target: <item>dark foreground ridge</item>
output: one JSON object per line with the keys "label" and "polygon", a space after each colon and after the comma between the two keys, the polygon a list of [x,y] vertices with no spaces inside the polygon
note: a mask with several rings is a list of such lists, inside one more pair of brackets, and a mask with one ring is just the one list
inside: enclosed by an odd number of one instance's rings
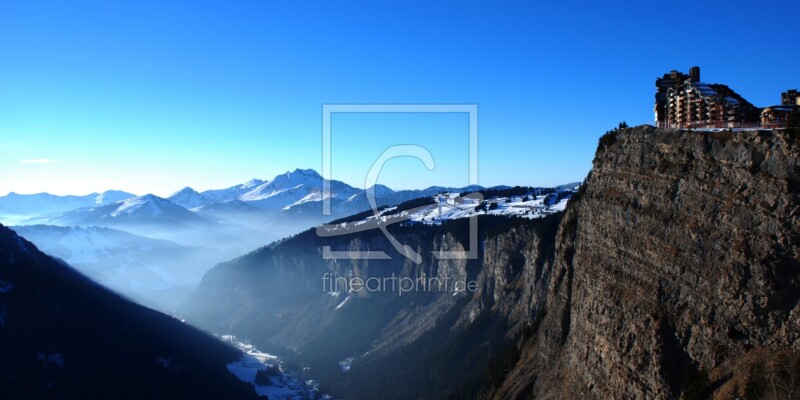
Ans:
{"label": "dark foreground ridge", "polygon": [[130,302],[89,280],[65,264],[42,253],[34,245],[0,224],[0,399],[241,399],[256,398],[252,386],[239,381],[227,371],[226,364],[239,358],[240,352],[210,336],[173,318]]}

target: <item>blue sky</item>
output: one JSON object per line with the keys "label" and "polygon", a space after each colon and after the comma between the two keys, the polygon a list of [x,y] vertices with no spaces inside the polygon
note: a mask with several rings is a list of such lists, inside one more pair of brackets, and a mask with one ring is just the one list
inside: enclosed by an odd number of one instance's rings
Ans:
{"label": "blue sky", "polygon": [[[760,3],[728,1],[688,2],[446,2],[308,2],[298,1],[162,2],[3,1],[0,7],[0,192],[79,194],[110,189],[166,195],[187,185],[200,189],[227,187],[254,177],[267,178],[294,168],[321,168],[321,105],[349,103],[471,103],[479,106],[479,183],[486,185],[551,185],[582,179],[590,168],[598,136],[624,119],[630,124],[651,123],[655,77],[670,70],[701,66],[703,81],[726,83],[760,107],[779,102],[780,91],[800,86],[800,54],[794,44],[799,2]],[[333,118],[333,177],[360,186],[367,167],[386,145],[414,143],[430,147],[438,168],[428,173],[417,160],[400,160],[388,165],[381,182],[395,188],[466,184],[467,120],[464,115],[344,115]]]}

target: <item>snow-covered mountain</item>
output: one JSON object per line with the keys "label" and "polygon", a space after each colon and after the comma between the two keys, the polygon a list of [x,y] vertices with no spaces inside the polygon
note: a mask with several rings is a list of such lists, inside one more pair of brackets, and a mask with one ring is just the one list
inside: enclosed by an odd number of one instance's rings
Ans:
{"label": "snow-covered mountain", "polygon": [[[246,183],[223,189],[205,191],[199,194],[212,201],[206,205],[221,201],[239,200],[260,209],[287,216],[321,214],[323,198],[323,177],[314,169],[296,169],[279,175],[270,180],[262,180],[254,179]],[[353,187],[341,181],[330,180],[330,191],[328,199],[331,203],[331,211],[334,216],[345,216],[368,209],[369,205],[365,190]],[[477,185],[462,188],[440,187],[432,187],[420,190],[404,190],[396,191],[384,185],[376,185],[374,191],[378,205],[395,204],[416,198],[433,195],[442,191],[469,191],[483,188]]]}
{"label": "snow-covered mountain", "polygon": [[[206,191],[201,194],[219,201],[230,200],[241,200],[261,209],[268,210],[278,210],[290,208],[294,205],[310,202],[321,202],[323,198],[322,191],[324,178],[313,169],[297,169],[277,176],[273,179],[265,181],[259,180],[252,180],[244,184],[235,186],[227,189]],[[330,180],[330,194],[332,198],[343,199],[355,194],[360,191],[340,181]]]}
{"label": "snow-covered mountain", "polygon": [[[170,240],[182,245],[212,249],[221,257],[231,257],[277,239],[295,230],[273,228],[269,223],[261,210],[240,201],[223,202],[197,208],[198,212],[191,211],[167,199],[149,194],[105,205],[79,208],[65,213],[28,219],[18,225],[51,225],[67,227],[107,227],[150,238]],[[206,264],[215,260],[207,259]],[[232,203],[236,203],[240,207],[235,207]],[[223,258],[216,258],[217,262]]]}
{"label": "snow-covered mountain", "polygon": [[29,194],[19,194],[12,192],[5,196],[0,196],[0,218],[5,217],[9,219],[14,216],[27,217],[66,212],[79,208],[93,206],[108,204],[135,197],[133,194],[121,191],[108,191],[101,193],[93,193],[82,196],[67,195],[69,196],[60,196],[47,193]]}
{"label": "snow-covered mountain", "polygon": [[[237,200],[262,210],[275,219],[288,222],[294,219],[305,227],[370,209],[366,191],[336,180],[329,180],[330,193],[327,198],[331,205],[331,216],[322,216],[323,200],[326,199],[323,193],[324,178],[313,169],[296,169],[277,176],[271,180],[252,180],[246,183],[225,189],[204,191],[200,195],[219,201]],[[480,190],[481,186],[476,185],[458,188],[436,186],[418,190],[402,190],[396,191],[384,185],[375,185],[374,190],[377,205],[397,204],[414,199],[433,195],[442,192],[462,192]],[[208,211],[214,207],[214,203],[193,211]],[[253,209],[241,207],[244,212],[252,213]]]}
{"label": "snow-covered mountain", "polygon": [[[14,194],[0,198],[0,218],[18,225],[43,224],[65,226],[92,226],[111,227],[142,235],[172,240],[188,245],[203,245],[211,239],[209,234],[216,235],[212,241],[229,244],[250,242],[240,238],[246,236],[259,243],[267,238],[277,239],[332,220],[345,217],[371,209],[366,190],[335,180],[329,180],[330,193],[323,195],[324,178],[313,169],[296,169],[279,175],[269,180],[254,179],[228,188],[199,192],[189,187],[177,191],[166,199],[151,194],[137,197],[125,192],[109,192],[87,196],[54,196],[46,194],[32,195],[30,206]],[[377,206],[397,205],[411,200],[433,196],[439,193],[465,193],[485,189],[481,186],[453,187],[435,186],[418,190],[394,190],[384,185],[376,185],[373,189]],[[7,218],[10,213],[1,207],[5,204],[8,210],[25,211],[27,218]],[[322,215],[324,199],[330,202],[331,215]],[[498,191],[509,187],[499,186],[490,189]],[[43,209],[48,212],[34,214]]]}
{"label": "snow-covered mountain", "polygon": [[205,222],[202,218],[183,207],[169,200],[149,194],[117,202],[96,207],[85,207],[71,211],[53,219],[54,223],[58,225],[101,226],[114,226],[120,224],[128,225],[132,224],[177,227],[187,227]]}
{"label": "snow-covered mountain", "polygon": [[201,194],[215,202],[220,202],[230,200],[239,199],[244,194],[250,191],[254,188],[265,183],[265,181],[258,179],[253,179],[248,182],[223,189],[209,190],[203,192]]}
{"label": "snow-covered mountain", "polygon": [[179,191],[172,194],[167,199],[187,209],[191,209],[204,206],[215,202],[215,201],[187,186]]}

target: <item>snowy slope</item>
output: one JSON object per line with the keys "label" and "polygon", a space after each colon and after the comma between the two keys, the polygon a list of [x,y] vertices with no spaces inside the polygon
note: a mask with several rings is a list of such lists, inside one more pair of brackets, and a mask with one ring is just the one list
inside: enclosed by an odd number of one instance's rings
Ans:
{"label": "snowy slope", "polygon": [[[282,209],[311,201],[318,202],[323,200],[323,178],[315,171],[311,169],[297,169],[293,171],[279,175],[272,180],[264,183],[241,195],[239,199],[260,208],[269,210]],[[339,181],[330,181],[330,193],[333,198],[345,198],[358,192],[358,190]]]}
{"label": "snowy slope", "polygon": [[[244,353],[240,359],[227,365],[228,371],[239,379],[252,384],[258,396],[267,397],[271,400],[316,399],[326,400],[333,397],[319,393],[319,387],[316,381],[305,379],[296,372],[286,369],[281,359],[277,356],[262,352],[251,344],[240,341],[234,335],[223,335],[219,338],[230,343]],[[256,382],[256,375],[258,371],[272,369],[275,375],[270,377],[270,385],[261,385]]]}
{"label": "snowy slope", "polygon": [[54,219],[57,225],[103,226],[121,223],[183,225],[203,222],[203,219],[190,211],[171,201],[154,195],[149,194],[97,207],[87,207],[71,211]]}
{"label": "snowy slope", "polygon": [[188,186],[183,189],[170,195],[167,199],[187,209],[195,208],[207,205],[215,202]]}
{"label": "snowy slope", "polygon": [[[252,180],[246,183],[225,189],[204,191],[201,194],[213,202],[239,200],[272,214],[281,214],[285,217],[321,215],[323,196],[323,177],[314,169],[296,169],[277,176],[270,180]],[[349,215],[369,209],[369,204],[365,190],[353,187],[337,180],[329,180],[330,190],[328,200],[330,200],[332,215],[339,217]],[[421,197],[430,196],[443,191],[465,191],[483,189],[479,185],[460,188],[432,187],[420,190],[404,190],[396,191],[384,185],[376,185],[374,191],[378,205],[395,204]],[[209,211],[209,207],[193,211]]]}
{"label": "snowy slope", "polygon": [[32,217],[46,214],[61,213],[84,207],[102,205],[111,203],[135,197],[133,194],[120,191],[108,191],[101,193],[94,193],[82,196],[61,196],[44,193],[25,195],[12,192],[5,196],[0,196],[0,216],[9,217]]}
{"label": "snowy slope", "polygon": [[[166,199],[151,195],[135,197],[124,192],[109,192],[79,201],[71,198],[62,199],[61,209],[81,205],[81,207],[61,212],[19,219],[6,218],[6,222],[18,225],[45,224],[65,226],[109,226],[143,235],[152,235],[185,244],[196,245],[207,238],[197,235],[192,238],[184,238],[186,231],[177,236],[175,232],[188,227],[201,227],[208,233],[209,223],[216,224],[220,234],[231,237],[247,235],[256,238],[287,236],[320,224],[372,209],[366,191],[335,180],[328,181],[330,192],[323,195],[324,178],[313,169],[295,169],[266,180],[254,179],[242,184],[223,189],[199,192],[189,187],[179,190]],[[394,190],[384,185],[377,185],[373,188],[377,206],[398,204],[415,199],[429,197],[441,192],[460,193],[485,189],[477,185],[458,188],[435,186],[418,190]],[[533,203],[515,206],[501,207],[502,212],[531,215],[539,213]],[[323,205],[327,199],[330,205],[331,215],[323,215]],[[491,188],[496,191],[509,188],[502,186]],[[12,204],[11,200],[5,198],[6,204]],[[43,199],[52,195],[42,194]],[[490,214],[499,212],[491,209]]]}
{"label": "snowy slope", "polygon": [[382,208],[378,213],[356,220],[318,227],[318,233],[325,234],[333,234],[344,229],[354,231],[373,229],[379,225],[389,225],[401,222],[432,224],[440,224],[444,221],[481,215],[492,215],[516,217],[533,219],[542,217],[564,210],[569,199],[577,189],[577,188],[563,188],[547,195],[533,193],[511,196],[495,196],[486,199],[475,193],[460,193],[446,192],[432,197],[432,203],[406,210],[401,210],[396,206]]}
{"label": "snowy slope", "polygon": [[230,200],[239,199],[244,194],[252,190],[256,187],[267,182],[259,179],[253,179],[248,182],[223,189],[209,190],[202,192],[201,194],[213,202],[220,202]]}

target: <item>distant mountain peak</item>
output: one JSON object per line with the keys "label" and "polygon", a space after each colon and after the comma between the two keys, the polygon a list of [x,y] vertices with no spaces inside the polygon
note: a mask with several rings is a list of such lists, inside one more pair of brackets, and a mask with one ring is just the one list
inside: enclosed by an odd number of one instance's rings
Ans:
{"label": "distant mountain peak", "polygon": [[188,186],[184,187],[184,188],[177,191],[173,193],[166,198],[171,199],[181,196],[202,196],[202,194],[201,194],[192,188]]}
{"label": "distant mountain peak", "polygon": [[52,213],[61,213],[81,208],[115,203],[119,201],[135,197],[133,194],[121,191],[110,190],[102,193],[92,193],[80,196],[70,195],[60,196],[47,193],[25,194],[19,194],[15,192],[11,192],[6,196],[0,196],[0,215],[21,215],[34,216]]}
{"label": "distant mountain peak", "polygon": [[107,190],[100,194],[94,193],[95,199],[94,203],[97,205],[112,203],[136,197],[134,194],[123,191],[115,190]]}
{"label": "distant mountain peak", "polygon": [[240,186],[240,187],[245,188],[255,187],[265,183],[265,181],[260,179],[254,178],[250,180],[241,185]]}
{"label": "distant mountain peak", "polygon": [[295,175],[303,175],[318,178],[322,178],[321,176],[316,170],[312,169],[304,169],[296,168],[294,171],[290,172],[287,171],[286,175],[292,174]]}
{"label": "distant mountain peak", "polygon": [[396,192],[395,191],[387,186],[381,184],[377,184],[366,190],[372,189],[373,193],[377,196],[382,196],[391,194]]}
{"label": "distant mountain peak", "polygon": [[96,209],[98,213],[107,212],[107,214],[100,214],[99,218],[117,218],[124,215],[130,218],[156,218],[162,215],[169,219],[176,220],[180,219],[185,220],[192,220],[198,217],[182,206],[170,200],[151,194],[145,194],[145,195],[121,201],[110,205],[111,210],[107,210],[103,208]]}
{"label": "distant mountain peak", "polygon": [[187,209],[191,209],[204,206],[212,202],[212,200],[188,186],[171,195],[167,198],[171,201]]}

